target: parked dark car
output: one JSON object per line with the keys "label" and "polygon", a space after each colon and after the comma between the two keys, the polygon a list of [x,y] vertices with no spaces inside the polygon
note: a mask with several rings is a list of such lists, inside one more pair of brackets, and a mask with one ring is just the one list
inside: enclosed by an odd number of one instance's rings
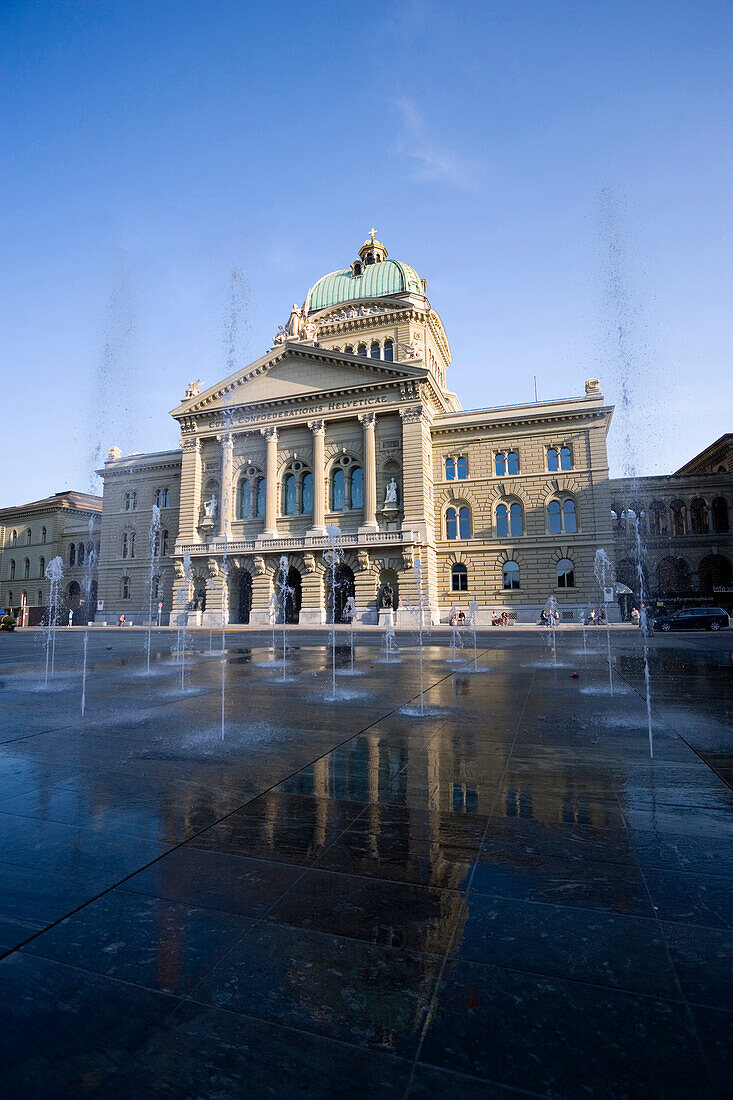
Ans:
{"label": "parked dark car", "polygon": [[700,630],[705,629],[715,631],[729,627],[729,618],[724,609],[717,607],[701,607],[699,608],[688,608],[672,614],[658,616],[654,621],[654,629],[666,632],[673,630]]}

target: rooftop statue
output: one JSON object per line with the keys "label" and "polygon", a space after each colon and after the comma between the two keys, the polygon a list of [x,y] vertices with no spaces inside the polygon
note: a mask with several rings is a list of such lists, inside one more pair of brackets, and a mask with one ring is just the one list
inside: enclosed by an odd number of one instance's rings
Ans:
{"label": "rooftop statue", "polygon": [[301,335],[301,331],[304,322],[303,311],[294,303],[292,307],[291,314],[285,327],[285,331],[290,338],[297,339]]}
{"label": "rooftop statue", "polygon": [[186,389],[184,399],[192,398],[199,395],[201,379],[189,382],[189,383]]}

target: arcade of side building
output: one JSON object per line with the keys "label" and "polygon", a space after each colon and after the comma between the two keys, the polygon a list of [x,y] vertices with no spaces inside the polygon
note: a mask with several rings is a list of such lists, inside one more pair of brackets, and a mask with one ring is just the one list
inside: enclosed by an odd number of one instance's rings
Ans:
{"label": "arcade of side building", "polygon": [[[386,586],[394,592],[397,625],[411,623],[418,596],[413,562],[420,559],[432,621],[447,621],[452,605],[465,609],[475,599],[480,623],[490,623],[493,612],[507,612],[512,622],[535,622],[550,595],[556,596],[563,621],[575,621],[601,598],[593,567],[597,548],[606,548],[617,563],[617,579],[636,591],[635,524],[637,515],[645,544],[648,591],[656,597],[685,599],[695,592],[731,608],[733,436],[727,435],[669,477],[609,480],[606,440],[612,414],[593,378],[579,397],[467,411],[447,385],[452,355],[442,321],[428,299],[426,283],[409,264],[393,260],[373,232],[349,267],[322,277],[277,333],[269,353],[205,391],[194,382],[172,414],[181,427],[179,450],[123,456],[113,447],[101,472],[104,483],[98,572],[99,620],[147,622],[151,603],[148,535],[155,504],[161,509],[152,605],[164,624],[184,602],[201,624],[270,623],[273,591],[282,556],[288,557],[287,620],[308,625],[331,620],[328,527],[338,526],[343,540],[335,612],[339,619],[347,596],[353,596],[359,622],[376,623]],[[8,529],[17,509],[1,512],[3,559],[0,566],[6,605],[10,604]],[[622,601],[609,607],[611,619],[628,609]]]}

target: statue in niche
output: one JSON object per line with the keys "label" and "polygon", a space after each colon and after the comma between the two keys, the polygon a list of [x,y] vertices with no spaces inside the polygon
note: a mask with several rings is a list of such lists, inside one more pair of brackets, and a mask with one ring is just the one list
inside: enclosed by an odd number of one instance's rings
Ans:
{"label": "statue in niche", "polygon": [[394,592],[392,587],[389,583],[385,583],[382,589],[380,600],[380,608],[388,610],[392,610],[394,606]]}
{"label": "statue in niche", "polygon": [[213,493],[210,499],[204,502],[204,506],[205,518],[210,519],[215,519],[217,512],[218,501],[215,493]]}
{"label": "statue in niche", "polygon": [[393,476],[387,485],[386,490],[385,498],[384,502],[385,506],[390,505],[397,506],[397,495],[398,489],[396,480]]}

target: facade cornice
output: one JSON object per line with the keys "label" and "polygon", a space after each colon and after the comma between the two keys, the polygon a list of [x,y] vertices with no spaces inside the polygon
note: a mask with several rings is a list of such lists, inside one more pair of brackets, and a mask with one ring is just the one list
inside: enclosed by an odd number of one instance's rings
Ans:
{"label": "facade cornice", "polygon": [[105,478],[124,475],[139,474],[148,471],[169,470],[180,471],[181,457],[180,453],[167,461],[145,462],[146,455],[141,455],[139,460],[132,462],[128,457],[107,464],[102,468],[96,471],[100,477]]}
{"label": "facade cornice", "polygon": [[509,430],[521,427],[540,427],[545,424],[565,422],[570,423],[604,419],[610,416],[612,409],[606,406],[592,408],[586,406],[578,409],[546,409],[533,413],[524,411],[511,415],[492,417],[493,410],[466,411],[459,413],[438,414],[432,426],[432,435],[453,435],[459,432],[474,433],[491,430]]}
{"label": "facade cornice", "polygon": [[100,516],[102,511],[101,497],[98,508],[88,505],[82,506],[71,504],[50,504],[37,507],[30,505],[0,509],[0,525],[5,523],[12,517],[13,519],[24,516],[34,516],[51,514]]}

